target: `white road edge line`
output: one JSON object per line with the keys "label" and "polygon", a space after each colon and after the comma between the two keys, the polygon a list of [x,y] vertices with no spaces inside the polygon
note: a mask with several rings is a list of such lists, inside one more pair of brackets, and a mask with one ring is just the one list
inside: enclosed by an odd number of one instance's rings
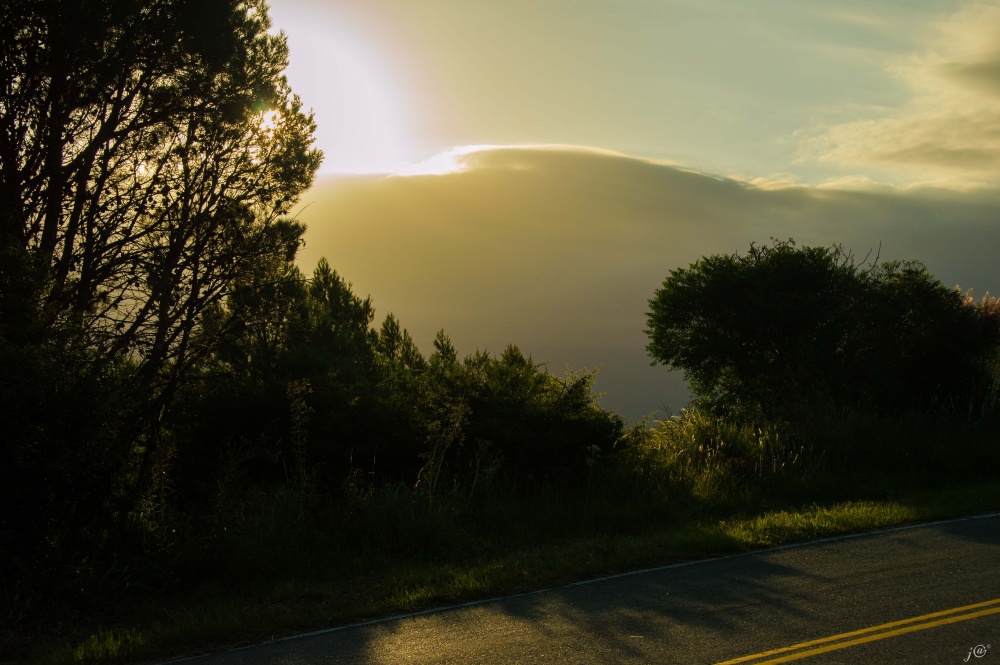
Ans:
{"label": "white road edge line", "polygon": [[894,532],[917,529],[967,521],[1000,517],[1000,513],[986,514],[921,523],[915,523],[871,531],[827,537],[799,543],[794,543],[702,559],[697,559],[573,582],[558,587],[544,588],[522,593],[494,597],[441,607],[435,607],[408,613],[393,615],[365,621],[282,637],[264,642],[227,649],[223,651],[197,655],[165,662],[161,665],[172,665],[196,660],[218,654],[235,652],[282,642],[322,635],[409,618],[461,609],[510,599],[524,597],[612,580],[750,556],[755,556],[779,551],[806,547],[821,544],[882,535]]}

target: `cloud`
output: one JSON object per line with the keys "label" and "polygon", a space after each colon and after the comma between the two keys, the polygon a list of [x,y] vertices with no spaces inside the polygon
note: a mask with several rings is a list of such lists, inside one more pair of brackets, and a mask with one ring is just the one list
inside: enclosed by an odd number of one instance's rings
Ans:
{"label": "cloud", "polygon": [[958,192],[941,189],[873,187],[862,189],[815,188],[766,182],[764,187],[604,151],[562,147],[484,148],[462,153],[463,170],[435,175],[325,179],[305,195],[299,219],[309,226],[300,262],[308,271],[322,255],[364,295],[371,295],[381,317],[392,311],[426,352],[437,330],[444,328],[464,354],[481,347],[497,353],[513,342],[558,374],[567,363],[574,367],[603,365],[598,387],[607,393],[603,403],[634,419],[665,406],[675,411],[686,403],[686,392],[678,374],[650,366],[644,350],[647,303],[672,269],[687,266],[706,254],[745,251],[751,242],[766,243],[770,237],[793,238],[801,245],[842,244],[860,256],[881,252],[881,259],[921,258],[945,284],[1000,292],[994,257],[1000,255],[1000,190]]}
{"label": "cloud", "polygon": [[887,71],[907,86],[911,92],[910,101],[901,107],[883,110],[878,116],[825,126],[802,133],[804,157],[844,167],[873,169],[898,181],[937,183],[944,186],[965,187],[996,184],[1000,178],[1000,2],[974,2],[934,27],[933,38],[924,51],[897,59],[887,65]]}

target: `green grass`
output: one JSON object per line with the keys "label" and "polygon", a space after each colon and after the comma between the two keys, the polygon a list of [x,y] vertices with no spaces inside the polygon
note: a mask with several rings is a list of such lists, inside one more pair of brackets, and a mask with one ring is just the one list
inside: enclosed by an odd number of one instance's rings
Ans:
{"label": "green grass", "polygon": [[207,587],[184,597],[147,602],[129,601],[106,621],[117,628],[100,627],[85,637],[71,633],[69,646],[45,645],[37,649],[30,662],[42,664],[123,663],[160,660],[268,640],[284,635],[449,604],[561,585],[575,580],[771,546],[957,516],[988,513],[1000,510],[1000,483],[984,483],[962,487],[905,493],[891,499],[844,501],[806,505],[800,508],[766,509],[725,517],[708,517],[689,514],[662,524],[651,523],[640,529],[630,527],[616,531],[590,528],[532,541],[526,533],[514,538],[510,547],[469,548],[467,542],[419,556],[386,558],[365,567],[356,564],[351,570],[314,570],[308,578],[284,575],[277,581],[259,580],[240,592],[226,586]]}

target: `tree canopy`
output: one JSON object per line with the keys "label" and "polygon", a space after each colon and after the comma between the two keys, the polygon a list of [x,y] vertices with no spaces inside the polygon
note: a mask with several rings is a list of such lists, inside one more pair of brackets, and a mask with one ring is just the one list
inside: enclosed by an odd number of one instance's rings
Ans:
{"label": "tree canopy", "polygon": [[683,370],[696,396],[709,405],[774,416],[801,402],[834,404],[843,407],[868,407],[892,411],[951,404],[968,405],[970,400],[982,399],[991,382],[987,360],[996,352],[998,329],[987,308],[977,307],[956,290],[946,288],[917,261],[859,262],[842,248],[796,247],[793,241],[776,241],[766,246],[752,245],[747,253],[704,257],[689,267],[672,270],[649,304],[647,348],[653,360]]}
{"label": "tree canopy", "polygon": [[244,309],[232,295],[240,288],[259,288],[280,275],[299,245],[303,227],[282,218],[312,180],[322,157],[312,146],[314,123],[281,74],[288,62],[285,37],[271,32],[264,0],[10,0],[0,15],[0,395],[4,406],[0,426],[9,454],[0,477],[5,508],[0,518],[0,541],[15,542],[38,524],[52,526],[52,520],[86,522],[84,514],[126,514],[149,485],[159,449],[161,423],[185,373],[243,319]]}
{"label": "tree canopy", "polygon": [[194,326],[202,312],[225,295],[232,282],[262,261],[286,256],[299,238],[274,224],[312,179],[321,156],[310,148],[314,126],[281,74],[288,61],[284,37],[270,34],[265,4],[260,0],[216,0],[212,2],[113,0],[81,3],[58,0],[16,0],[6,6],[2,23],[4,88],[0,92],[3,149],[0,159],[0,219],[5,261],[2,332],[15,341],[28,321],[44,328],[69,325],[100,358],[127,357],[147,376],[170,360],[182,360],[192,351]]}

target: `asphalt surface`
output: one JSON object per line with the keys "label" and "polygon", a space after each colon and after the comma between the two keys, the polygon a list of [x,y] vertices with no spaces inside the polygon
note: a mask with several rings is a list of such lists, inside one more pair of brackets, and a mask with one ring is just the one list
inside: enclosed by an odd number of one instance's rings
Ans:
{"label": "asphalt surface", "polygon": [[474,664],[721,663],[731,661],[753,665],[782,662],[821,663],[1000,663],[1000,515],[925,525],[672,566],[523,595],[331,630],[184,661],[185,665]]}

